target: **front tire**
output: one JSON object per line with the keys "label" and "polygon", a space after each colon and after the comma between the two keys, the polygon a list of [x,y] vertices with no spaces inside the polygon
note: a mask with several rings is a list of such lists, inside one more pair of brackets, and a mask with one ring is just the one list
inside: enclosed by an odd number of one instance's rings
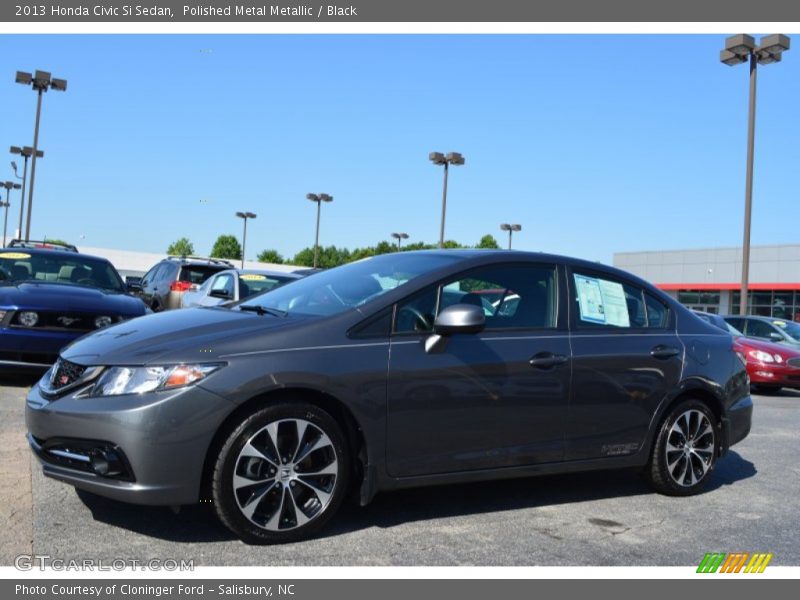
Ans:
{"label": "front tire", "polygon": [[645,471],[648,481],[655,490],[666,495],[679,496],[687,496],[699,493],[708,485],[718,457],[720,440],[716,417],[705,403],[691,398],[677,404],[668,412],[659,429],[650,460]]}
{"label": "front tire", "polygon": [[228,437],[222,447],[213,471],[212,490],[215,509],[220,520],[244,542],[254,544],[270,544],[296,541],[313,536],[326,524],[339,508],[345,495],[349,476],[349,451],[340,427],[326,411],[308,403],[288,402],[262,408],[244,418]]}

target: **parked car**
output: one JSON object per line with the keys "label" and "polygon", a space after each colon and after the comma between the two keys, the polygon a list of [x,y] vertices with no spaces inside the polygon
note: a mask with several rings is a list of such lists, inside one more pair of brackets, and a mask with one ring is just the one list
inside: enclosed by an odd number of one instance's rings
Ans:
{"label": "parked car", "polygon": [[65,244],[49,241],[27,240],[13,239],[8,243],[7,248],[23,248],[46,249],[55,249],[74,252],[79,252],[76,246],[69,244]]}
{"label": "parked car", "polygon": [[775,318],[756,316],[738,316],[730,315],[724,317],[728,323],[748,337],[796,347],[800,347],[800,323]]}
{"label": "parked car", "polygon": [[268,291],[295,280],[300,279],[300,275],[291,273],[251,269],[244,270],[231,269],[220,272],[207,279],[199,288],[182,293],[181,306],[185,308],[189,307],[216,306],[226,302],[243,300],[256,294]]}
{"label": "parked car", "polygon": [[206,258],[190,256],[170,256],[156,263],[143,277],[140,282],[130,282],[128,288],[142,300],[154,312],[171,309],[180,308],[182,295],[188,291],[197,289],[201,285],[211,276],[221,271],[234,268],[228,260]]}
{"label": "parked car", "polygon": [[762,393],[771,393],[779,391],[782,387],[800,389],[800,348],[796,349],[787,345],[746,337],[721,316],[708,313],[695,312],[697,316],[734,335],[734,348],[745,363],[753,390]]}
{"label": "parked car", "polygon": [[[634,275],[595,263],[539,253],[470,250],[436,250],[385,254],[327,270],[225,308],[165,312],[115,327],[113,336],[99,332],[72,344],[27,396],[28,440],[48,476],[103,496],[140,504],[173,505],[210,501],[223,524],[248,543],[274,543],[302,539],[320,530],[352,491],[363,506],[379,491],[418,486],[610,468],[639,468],[657,491],[677,497],[699,493],[707,486],[720,456],[750,432],[752,406],[745,366],[733,353],[731,336],[696,318],[676,301]],[[480,289],[502,289],[515,298],[515,308],[486,313]]]}
{"label": "parked car", "polygon": [[117,271],[107,260],[67,250],[22,247],[0,249],[0,369],[37,368],[46,369],[56,360],[61,349],[72,341],[86,333],[145,314],[147,308],[139,299],[129,296]]}

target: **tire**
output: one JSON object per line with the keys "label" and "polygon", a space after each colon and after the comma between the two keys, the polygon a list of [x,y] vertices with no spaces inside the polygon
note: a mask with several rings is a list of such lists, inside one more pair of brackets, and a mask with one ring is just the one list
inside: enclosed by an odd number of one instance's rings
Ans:
{"label": "tire", "polygon": [[338,424],[327,412],[316,406],[300,402],[285,402],[262,408],[245,417],[228,436],[221,448],[212,473],[212,493],[215,510],[222,523],[243,541],[250,544],[273,544],[297,541],[313,536],[335,515],[345,497],[348,485],[350,458],[348,445]]}
{"label": "tire", "polygon": [[701,492],[708,484],[713,472],[719,452],[720,442],[720,433],[716,417],[705,403],[694,399],[688,399],[680,402],[670,409],[660,425],[649,463],[644,472],[651,486],[660,493],[673,496],[690,496]]}

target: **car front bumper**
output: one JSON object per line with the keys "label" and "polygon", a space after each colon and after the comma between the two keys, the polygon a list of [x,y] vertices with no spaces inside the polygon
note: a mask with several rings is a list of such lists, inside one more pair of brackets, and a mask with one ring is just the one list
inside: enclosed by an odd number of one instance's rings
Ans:
{"label": "car front bumper", "polygon": [[[199,500],[205,459],[208,449],[219,426],[235,407],[231,402],[198,386],[192,386],[171,392],[159,392],[111,397],[77,398],[71,393],[51,401],[43,397],[36,384],[27,396],[26,417],[29,444],[41,463],[45,475],[99,495],[130,503],[154,505],[175,505],[195,503]],[[129,472],[124,478],[99,475],[84,462],[76,448],[90,449],[101,446],[117,449]],[[78,460],[65,459],[68,455]]]}
{"label": "car front bumper", "polygon": [[760,363],[749,363],[747,365],[748,376],[753,384],[768,385],[783,387],[800,388],[800,368],[790,366],[786,364]]}
{"label": "car front bumper", "polygon": [[60,352],[65,346],[86,333],[82,331],[78,332],[40,330],[17,327],[1,327],[0,332],[0,366],[45,369],[50,367],[58,357]]}

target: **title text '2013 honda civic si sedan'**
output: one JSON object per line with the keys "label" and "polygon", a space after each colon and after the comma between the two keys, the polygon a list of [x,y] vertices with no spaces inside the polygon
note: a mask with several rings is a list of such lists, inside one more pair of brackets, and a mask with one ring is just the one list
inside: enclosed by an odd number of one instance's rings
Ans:
{"label": "title text '2013 honda civic si sedan'", "polygon": [[312,536],[332,517],[350,492],[364,505],[378,492],[406,487],[621,467],[639,467],[657,491],[677,496],[699,493],[709,482],[718,458],[750,432],[752,404],[744,365],[732,349],[732,336],[702,321],[666,295],[630,274],[594,263],[545,254],[498,251],[437,251],[389,253],[325,271],[225,308],[198,308],[155,314],[98,331],[70,345],[27,397],[28,442],[49,476],[103,496],[140,504],[179,505],[210,500],[224,525],[250,543],[284,542]]}

